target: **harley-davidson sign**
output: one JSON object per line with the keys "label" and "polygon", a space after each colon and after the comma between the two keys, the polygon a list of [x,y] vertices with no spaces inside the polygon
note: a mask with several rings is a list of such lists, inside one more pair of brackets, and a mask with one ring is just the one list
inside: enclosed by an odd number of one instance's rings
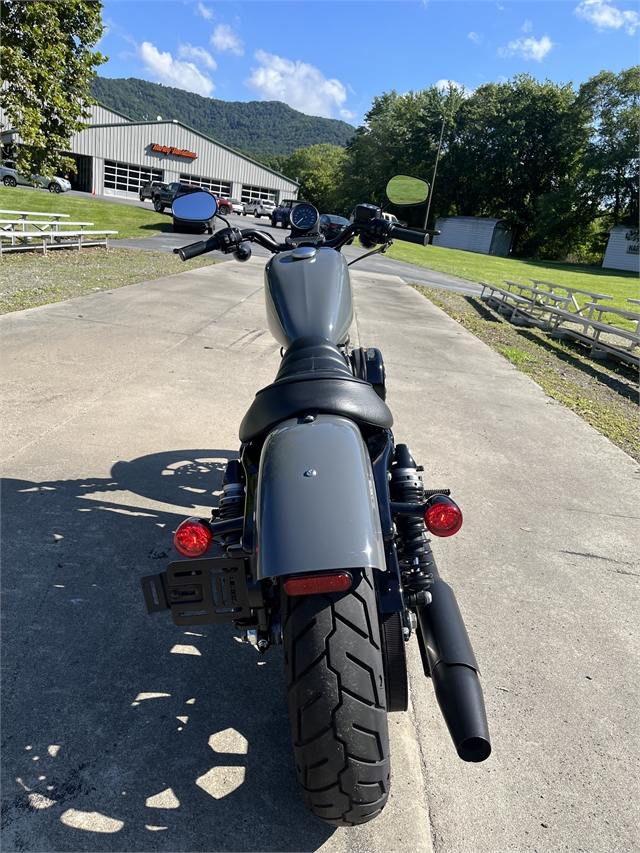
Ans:
{"label": "harley-davidson sign", "polygon": [[197,154],[188,150],[176,148],[177,147],[163,146],[155,143],[151,145],[151,150],[167,155],[171,155],[193,159],[197,159]]}

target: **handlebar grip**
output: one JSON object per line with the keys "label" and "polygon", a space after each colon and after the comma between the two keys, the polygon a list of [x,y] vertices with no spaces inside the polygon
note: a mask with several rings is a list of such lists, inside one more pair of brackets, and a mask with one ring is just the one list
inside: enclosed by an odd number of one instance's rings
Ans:
{"label": "handlebar grip", "polygon": [[397,226],[393,226],[390,235],[392,238],[419,245],[426,246],[429,241],[429,234],[423,231],[415,231]]}
{"label": "handlebar grip", "polygon": [[215,235],[208,240],[196,242],[180,248],[174,249],[173,252],[179,255],[182,261],[186,261],[200,255],[214,250],[218,248],[218,242]]}

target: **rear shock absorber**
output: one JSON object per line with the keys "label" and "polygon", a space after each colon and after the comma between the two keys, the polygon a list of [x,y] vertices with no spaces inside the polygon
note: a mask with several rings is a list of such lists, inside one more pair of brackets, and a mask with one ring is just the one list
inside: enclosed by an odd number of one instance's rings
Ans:
{"label": "rear shock absorber", "polygon": [[[231,460],[228,464],[223,479],[223,494],[219,501],[218,519],[223,520],[244,516],[245,504],[245,494],[244,471],[240,460]],[[222,543],[229,556],[242,553],[241,538],[241,532],[236,531],[231,533],[222,535]]]}
{"label": "rear shock absorber", "polygon": [[[396,516],[394,520],[398,534],[397,549],[402,581],[405,592],[413,603],[426,604],[430,598],[428,590],[434,580],[432,572],[437,571],[422,516]],[[390,492],[392,502],[421,503],[425,500],[425,490],[416,465],[409,449],[405,444],[396,445],[395,457],[391,469]]]}

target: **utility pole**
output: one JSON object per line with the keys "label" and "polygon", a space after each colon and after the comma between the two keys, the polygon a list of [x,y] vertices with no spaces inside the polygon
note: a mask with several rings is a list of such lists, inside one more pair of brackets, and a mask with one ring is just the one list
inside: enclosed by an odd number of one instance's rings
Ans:
{"label": "utility pole", "polygon": [[435,184],[438,162],[440,154],[446,118],[443,114],[442,121],[441,132],[437,151],[430,193],[429,194],[427,207],[423,229],[426,231]]}

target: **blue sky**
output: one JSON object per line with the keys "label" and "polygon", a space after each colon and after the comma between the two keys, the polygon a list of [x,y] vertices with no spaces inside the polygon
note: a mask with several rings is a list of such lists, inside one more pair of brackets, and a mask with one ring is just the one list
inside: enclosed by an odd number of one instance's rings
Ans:
{"label": "blue sky", "polygon": [[579,84],[604,69],[617,72],[639,62],[640,2],[630,0],[415,0],[255,0],[246,3],[231,0],[106,0],[102,18],[109,27],[98,48],[111,58],[98,71],[104,77],[136,77],[227,101],[280,100],[305,113],[343,119],[358,125],[376,96],[392,89],[402,93],[452,81],[471,90],[486,82],[500,82],[523,72],[556,82]]}

